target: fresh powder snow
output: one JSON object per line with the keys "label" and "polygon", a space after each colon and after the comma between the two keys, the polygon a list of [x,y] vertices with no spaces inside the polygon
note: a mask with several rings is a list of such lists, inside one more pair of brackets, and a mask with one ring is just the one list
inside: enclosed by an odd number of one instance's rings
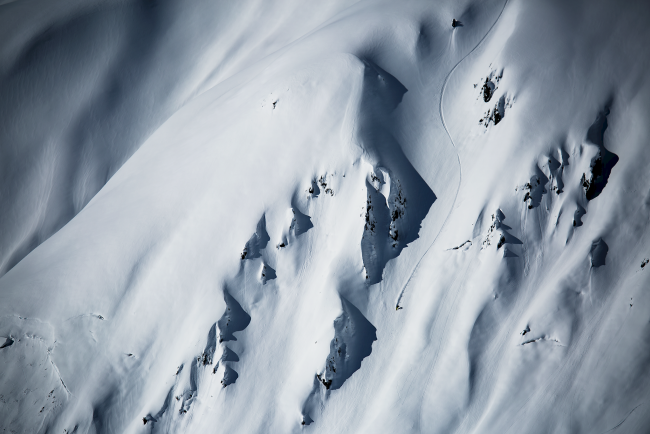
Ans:
{"label": "fresh powder snow", "polygon": [[403,0],[261,1],[179,0],[0,0],[0,427],[3,433],[586,433],[644,433],[650,430],[650,7],[648,1]]}

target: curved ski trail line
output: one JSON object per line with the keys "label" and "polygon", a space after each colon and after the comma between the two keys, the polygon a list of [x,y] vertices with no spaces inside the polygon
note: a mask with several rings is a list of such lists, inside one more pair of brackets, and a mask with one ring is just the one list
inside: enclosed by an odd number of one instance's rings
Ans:
{"label": "curved ski trail line", "polygon": [[[456,311],[455,307],[457,306],[459,296],[462,288],[464,288],[468,277],[467,271],[474,262],[476,256],[468,262],[462,274],[457,274],[452,283],[444,295],[440,304],[440,308],[436,310],[436,318],[434,321],[429,333],[429,338],[433,341],[433,334],[442,326],[442,329],[434,346],[428,344],[425,356],[425,360],[429,359],[430,353],[435,349],[432,362],[429,366],[427,378],[424,383],[425,386],[420,395],[420,406],[417,421],[417,430],[422,432],[422,424],[425,402],[430,386],[432,377],[436,371],[436,367],[439,356],[445,345],[448,345],[449,339],[445,339],[450,322],[456,317],[450,314]],[[446,305],[448,295],[455,287],[453,298],[450,303],[449,309],[444,309],[446,315],[441,326],[438,326],[438,319],[443,315],[439,315],[440,309]],[[459,275],[462,275],[462,279],[458,285],[457,284]]]}
{"label": "curved ski trail line", "polygon": [[603,434],[606,434],[614,431],[618,429],[629,417],[636,409],[645,403],[646,402],[641,402],[643,403],[639,404],[630,411],[617,425],[610,429],[604,432]]}
{"label": "curved ski trail line", "polygon": [[433,246],[444,229],[455,207],[462,181],[462,166],[459,153],[454,141],[449,131],[444,117],[443,106],[444,95],[448,81],[451,76],[464,60],[477,50],[483,43],[499,21],[509,0],[505,0],[501,10],[495,21],[474,48],[458,61],[444,79],[440,94],[439,107],[439,113],[443,127],[452,144],[452,146],[457,155],[457,159],[459,168],[459,180],[455,196],[449,211],[438,233],[432,242],[418,261],[414,267],[400,293],[396,305],[396,310],[399,310],[401,301],[408,285],[419,267],[421,262]]}

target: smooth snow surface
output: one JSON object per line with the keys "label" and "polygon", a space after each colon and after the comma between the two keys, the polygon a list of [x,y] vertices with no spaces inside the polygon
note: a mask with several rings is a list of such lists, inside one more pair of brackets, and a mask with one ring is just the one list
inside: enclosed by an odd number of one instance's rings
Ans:
{"label": "smooth snow surface", "polygon": [[3,433],[638,433],[650,431],[650,231],[650,26],[650,3],[591,0],[330,1],[104,0],[0,1],[0,427]]}

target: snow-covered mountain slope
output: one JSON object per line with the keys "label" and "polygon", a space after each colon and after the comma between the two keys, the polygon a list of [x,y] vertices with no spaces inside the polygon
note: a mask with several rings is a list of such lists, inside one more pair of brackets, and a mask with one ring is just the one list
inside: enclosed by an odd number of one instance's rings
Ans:
{"label": "snow-covered mountain slope", "polygon": [[0,261],[0,421],[3,432],[111,433],[115,432],[368,433],[645,433],[650,425],[648,249],[650,104],[649,5],[643,2],[490,0],[450,2],[406,1],[328,2],[324,5],[284,2],[67,2],[57,9],[45,2],[18,0],[1,5],[0,134]]}
{"label": "snow-covered mountain slope", "polygon": [[[0,95],[0,168],[0,201],[3,205],[0,211],[0,274],[4,274],[34,248],[75,216],[153,131],[192,96],[285,46],[312,29],[334,12],[336,2],[325,5],[307,5],[300,8],[280,2],[241,2],[235,7],[227,2],[192,0],[181,2],[172,0],[104,1],[81,2],[71,1],[53,3],[41,0],[21,0],[0,5]],[[269,18],[275,24],[263,26]]]}

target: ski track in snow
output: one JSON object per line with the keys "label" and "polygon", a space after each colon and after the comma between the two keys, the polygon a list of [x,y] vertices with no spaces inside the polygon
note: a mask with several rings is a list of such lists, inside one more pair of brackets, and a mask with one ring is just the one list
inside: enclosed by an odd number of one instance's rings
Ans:
{"label": "ski track in snow", "polygon": [[[21,313],[52,328],[51,334],[35,333],[19,320],[0,329],[0,356],[7,392],[0,393],[0,427],[23,427],[22,432],[175,432],[449,432],[460,434],[541,432],[615,433],[647,430],[648,329],[647,221],[650,209],[644,145],[650,132],[642,123],[650,111],[647,102],[628,101],[629,94],[646,101],[650,88],[625,89],[633,80],[619,72],[636,61],[605,54],[632,46],[637,56],[650,32],[627,40],[640,7],[621,17],[600,5],[496,1],[470,2],[459,19],[470,23],[469,34],[443,26],[439,46],[426,41],[439,30],[435,21],[420,12],[439,13],[431,4],[404,16],[384,38],[382,30],[395,13],[359,30],[358,40],[370,30],[378,59],[412,43],[418,71],[394,69],[405,84],[418,81],[426,106],[413,119],[415,155],[436,158],[445,166],[431,179],[444,185],[444,203],[416,237],[427,236],[415,251],[393,264],[381,285],[358,282],[360,265],[366,270],[362,248],[359,259],[357,201],[366,200],[352,180],[366,180],[360,191],[370,198],[366,160],[346,148],[362,136],[358,127],[374,115],[363,96],[364,85],[376,90],[364,74],[374,68],[356,58],[315,60],[303,67],[301,50],[341,53],[322,29],[341,24],[341,39],[348,38],[345,16],[356,14],[357,2],[292,40],[279,40],[270,52],[284,63],[261,62],[259,82],[231,66],[232,84],[229,98],[209,100],[218,110],[196,103],[195,112],[182,112],[157,134],[178,130],[178,136],[157,138],[139,151],[82,213],[1,280],[4,311]],[[601,104],[596,95],[611,85],[615,103],[606,141],[622,160],[609,181],[611,185],[576,228],[576,214],[586,205],[582,182],[593,148],[582,136],[582,125]],[[310,383],[314,373],[336,373],[334,345],[347,329],[357,330],[356,315],[376,333],[369,352],[333,391]],[[490,59],[490,76],[508,72],[497,97],[519,98],[521,110],[512,111],[512,122],[481,136],[475,123],[491,98],[470,88]],[[329,181],[338,194],[309,196],[292,209],[311,223],[311,232],[285,220],[287,190],[303,195],[303,181],[324,171],[327,179],[353,160],[347,180]],[[196,350],[204,341],[205,322],[232,336],[232,348],[215,344],[212,329],[202,356],[217,359],[240,380],[226,390],[225,378],[199,366]],[[263,198],[264,221],[270,215],[266,248],[255,251],[252,241],[237,259],[248,226],[261,209],[246,202],[255,195]],[[550,191],[530,208],[517,187],[531,166],[550,173]],[[273,109],[251,113],[249,122],[237,124],[239,100],[257,106],[258,92],[270,92]],[[155,227],[136,242],[119,232],[128,226],[100,219],[117,215],[116,210],[127,217],[141,215],[129,228]],[[32,405],[26,381],[56,392],[51,408]],[[249,329],[231,330],[227,294],[248,318]],[[623,17],[599,36],[582,36],[596,26],[581,21],[586,12],[600,21]],[[500,205],[485,240],[481,249],[488,203]],[[442,251],[473,222],[471,241]],[[452,198],[455,171],[445,133],[456,153],[459,179]],[[593,248],[612,245],[606,268]],[[24,366],[25,354],[37,362],[48,375]],[[575,52],[559,49],[568,35],[575,38]],[[338,347],[338,353],[360,348],[354,338]],[[568,192],[555,196],[557,170]],[[514,230],[502,223],[505,213],[519,219]],[[599,67],[610,63],[619,69],[588,68],[595,52]],[[213,310],[222,305],[221,293],[227,309],[216,323]],[[551,168],[551,158],[559,150],[562,169]],[[176,231],[179,240],[165,244],[158,240]],[[192,192],[211,196],[200,208]],[[173,378],[168,368],[187,356]],[[599,38],[615,40],[615,47],[599,46]],[[423,79],[430,58],[434,79]],[[396,295],[396,314],[385,312]],[[157,195],[165,189],[188,192],[181,194]],[[436,95],[443,134],[434,112]],[[143,250],[156,257],[145,264]],[[153,146],[163,151],[151,161]],[[235,372],[224,362],[240,362]],[[292,73],[284,94],[287,70]]]}
{"label": "ski track in snow", "polygon": [[402,289],[397,299],[396,307],[399,307],[402,299],[411,280],[417,271],[421,262],[436,242],[439,236],[443,231],[454,209],[458,196],[462,182],[462,165],[456,145],[449,131],[444,117],[443,106],[444,95],[448,81],[451,76],[461,63],[479,48],[486,39],[498,22],[502,15],[509,0],[505,0],[500,12],[493,24],[473,49],[457,62],[444,79],[441,89],[439,104],[439,112],[441,121],[446,133],[450,140],[453,148],[456,153],[459,172],[459,180],[455,195],[449,212],[446,217],[438,233],[414,267]]}
{"label": "ski track in snow", "polygon": [[602,433],[602,434],[606,434],[612,432],[616,430],[622,425],[637,408],[644,404],[644,402],[635,407],[631,410],[629,412],[617,425],[610,429]]}
{"label": "ski track in snow", "polygon": [[[456,154],[459,172],[459,180],[453,201],[449,211],[438,233],[415,265],[400,293],[397,302],[396,307],[400,307],[400,303],[411,280],[417,271],[422,261],[436,242],[439,236],[443,231],[454,209],[462,183],[462,165],[459,152],[447,126],[444,115],[443,106],[444,96],[449,79],[462,62],[466,59],[480,47],[495,27],[502,15],[509,0],[505,0],[498,16],[485,34],[479,41],[472,50],[471,50],[457,62],[444,79],[439,100],[439,112],[441,122]],[[423,384],[430,385],[440,351],[446,340],[442,337],[447,335],[446,334],[450,313],[457,302],[460,291],[456,289],[451,305],[450,309],[444,309],[447,313],[442,325],[442,331],[436,345],[435,344],[435,354],[426,380]],[[420,404],[414,428],[418,431],[422,433],[422,421],[424,410],[425,398],[430,386],[426,386],[422,390],[419,402]],[[445,305],[448,293],[456,287],[457,275],[452,284],[445,293],[440,303],[441,307]],[[435,319],[430,331],[429,337],[438,329],[438,323],[439,315],[435,315]],[[433,350],[432,345],[428,345],[425,358],[429,359],[428,354]],[[474,261],[469,261],[467,268]],[[463,277],[467,274],[463,272]]]}

